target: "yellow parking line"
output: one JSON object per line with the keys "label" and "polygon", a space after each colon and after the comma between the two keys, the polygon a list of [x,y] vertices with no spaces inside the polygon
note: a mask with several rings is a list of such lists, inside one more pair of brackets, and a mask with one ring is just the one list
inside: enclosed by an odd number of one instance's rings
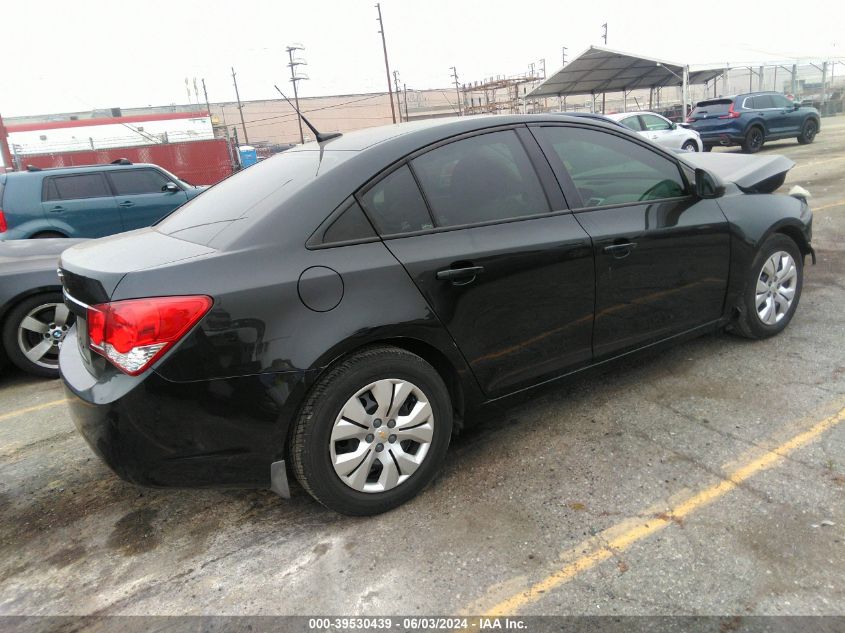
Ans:
{"label": "yellow parking line", "polygon": [[45,409],[59,405],[67,402],[67,399],[63,398],[61,399],[52,401],[38,405],[14,410],[6,413],[0,414],[0,421],[2,421],[20,415]]}
{"label": "yellow parking line", "polygon": [[819,207],[810,207],[814,212],[826,209],[845,205],[845,200],[841,200],[836,202],[827,204]]}
{"label": "yellow parking line", "polygon": [[771,467],[795,450],[808,444],[845,419],[845,408],[841,408],[839,412],[818,422],[805,431],[728,473],[723,480],[698,492],[669,511],[657,514],[647,519],[630,519],[608,529],[570,551],[578,553],[577,558],[526,589],[502,600],[489,609],[474,609],[476,613],[480,611],[493,617],[510,616],[523,607],[538,600],[547,592],[569,581],[579,574],[594,567],[654,533],[665,528],[674,522],[680,523],[686,516],[720,498],[754,475]]}

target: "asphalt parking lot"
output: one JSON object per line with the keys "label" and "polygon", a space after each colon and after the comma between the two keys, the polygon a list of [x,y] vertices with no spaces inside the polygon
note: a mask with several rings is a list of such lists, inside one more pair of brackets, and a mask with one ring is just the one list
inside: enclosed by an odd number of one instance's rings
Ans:
{"label": "asphalt parking lot", "polygon": [[349,519],[321,508],[298,488],[288,502],[267,491],[145,490],[119,480],[90,451],[69,421],[60,382],[30,378],[8,370],[0,375],[0,614],[348,614],[662,614],[845,614],[845,219],[845,117],[823,120],[822,132],[811,146],[784,141],[765,146],[763,153],[782,153],[797,161],[783,190],[797,183],[811,191],[818,264],[806,268],[804,293],[795,319],[782,336],[756,343],[724,334],[710,336],[542,391],[495,411],[485,424],[454,439],[443,474],[423,494],[397,510],[375,518]]}

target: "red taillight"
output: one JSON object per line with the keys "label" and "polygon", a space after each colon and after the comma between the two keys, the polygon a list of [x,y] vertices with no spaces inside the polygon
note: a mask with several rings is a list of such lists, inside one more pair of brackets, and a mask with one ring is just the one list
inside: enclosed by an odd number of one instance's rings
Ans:
{"label": "red taillight", "polygon": [[4,213],[2,209],[0,209],[0,233],[8,231],[8,227],[6,219]]}
{"label": "red taillight", "polygon": [[87,322],[90,348],[105,357],[123,372],[132,375],[139,375],[171,347],[206,314],[212,304],[211,298],[206,296],[178,296],[125,300],[92,306],[87,309]]}
{"label": "red taillight", "polygon": [[735,104],[731,103],[727,114],[720,116],[719,119],[733,119],[741,117],[741,113],[734,111],[734,105]]}

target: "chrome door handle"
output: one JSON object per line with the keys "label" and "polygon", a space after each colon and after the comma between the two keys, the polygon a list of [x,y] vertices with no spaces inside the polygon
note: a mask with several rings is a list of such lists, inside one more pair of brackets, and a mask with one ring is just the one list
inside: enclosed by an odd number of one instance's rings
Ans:
{"label": "chrome door handle", "polygon": [[131,207],[135,205],[135,203],[131,201],[126,201],[119,203],[118,206],[125,208]]}
{"label": "chrome door handle", "polygon": [[620,259],[628,256],[634,248],[636,248],[637,244],[633,242],[626,242],[605,246],[603,249],[604,252],[612,254],[616,258]]}

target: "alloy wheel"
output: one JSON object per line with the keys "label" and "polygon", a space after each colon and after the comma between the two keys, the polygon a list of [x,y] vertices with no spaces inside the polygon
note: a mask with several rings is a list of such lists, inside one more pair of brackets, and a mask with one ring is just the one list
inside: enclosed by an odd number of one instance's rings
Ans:
{"label": "alloy wheel", "polygon": [[773,325],[779,322],[788,312],[794,300],[798,277],[796,264],[791,255],[784,251],[777,251],[766,259],[759,274],[756,287],[755,302],[758,317],[764,325]]}
{"label": "alloy wheel", "polygon": [[70,326],[71,317],[68,308],[62,303],[45,303],[34,308],[27,313],[18,326],[17,343],[20,350],[29,361],[38,366],[48,369],[56,369],[58,365],[58,358],[59,350]]}
{"label": "alloy wheel", "polygon": [[388,491],[402,484],[409,479],[425,460],[432,443],[435,421],[430,403],[420,388],[406,380],[390,378],[376,381],[360,390],[345,403],[333,426],[330,441],[331,460],[336,474],[346,485],[360,492],[373,493]]}

